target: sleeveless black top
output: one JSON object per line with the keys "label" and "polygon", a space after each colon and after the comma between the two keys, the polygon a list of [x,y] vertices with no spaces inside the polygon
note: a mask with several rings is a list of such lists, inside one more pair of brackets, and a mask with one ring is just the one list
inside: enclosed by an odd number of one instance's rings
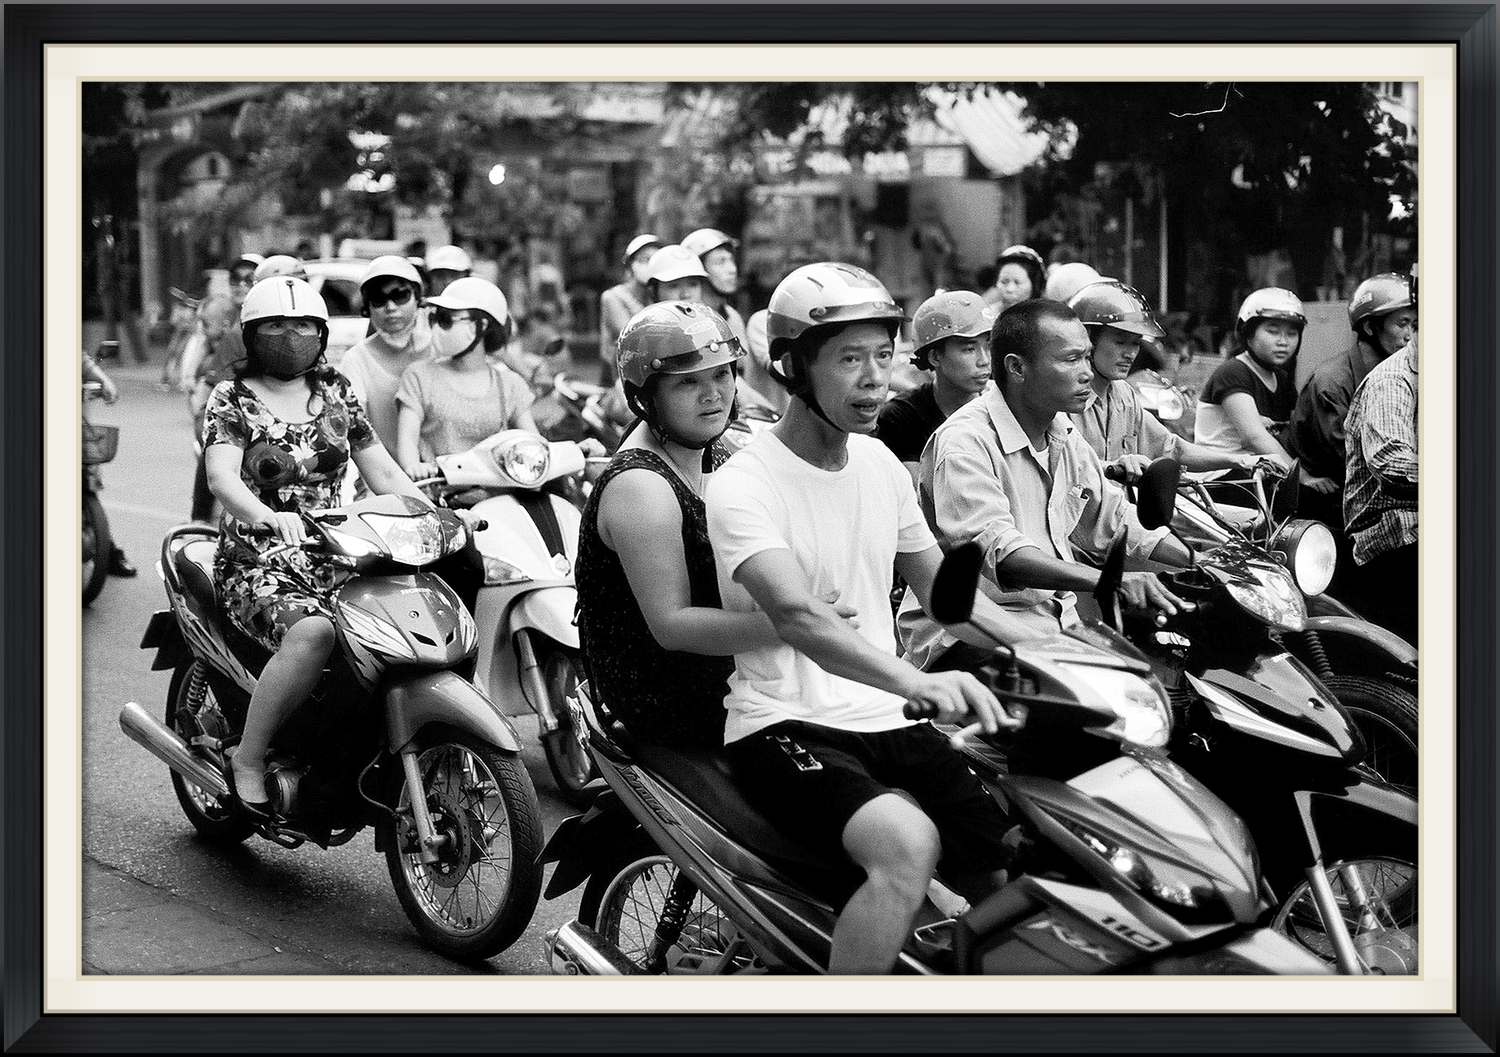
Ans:
{"label": "sleeveless black top", "polygon": [[[616,455],[596,483],[582,514],[576,572],[579,629],[585,664],[595,700],[637,737],[678,747],[722,747],[726,714],[722,706],[734,659],[665,649],[654,638],[636,600],[619,557],[599,538],[598,509],[602,494],[614,477],[627,469],[642,468],[658,473],[671,484],[680,508],[691,605],[718,609],[721,602],[703,502],[657,454],[642,449],[629,449]],[[711,466],[722,464],[726,454],[715,445]]]}

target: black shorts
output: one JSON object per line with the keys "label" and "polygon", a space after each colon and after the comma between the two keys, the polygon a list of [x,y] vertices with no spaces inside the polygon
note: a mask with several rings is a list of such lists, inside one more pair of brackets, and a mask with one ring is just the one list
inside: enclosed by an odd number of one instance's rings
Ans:
{"label": "black shorts", "polygon": [[744,797],[787,837],[819,849],[843,852],[842,833],[848,822],[868,801],[899,789],[911,795],[936,826],[941,839],[940,873],[991,872],[1005,867],[1010,855],[1000,842],[1010,823],[963,758],[937,730],[925,723],[878,733],[851,732],[797,721],[783,721],[730,744],[724,749],[734,760],[737,783]]}

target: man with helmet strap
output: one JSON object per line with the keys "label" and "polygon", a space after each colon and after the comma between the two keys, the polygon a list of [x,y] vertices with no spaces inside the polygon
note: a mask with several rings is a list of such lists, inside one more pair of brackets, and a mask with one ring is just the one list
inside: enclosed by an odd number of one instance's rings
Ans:
{"label": "man with helmet strap", "polygon": [[361,277],[360,288],[363,310],[372,320],[372,332],[346,352],[338,368],[350,380],[378,436],[390,451],[398,449],[398,415],[396,397],[402,375],[406,368],[431,356],[432,333],[419,309],[423,286],[416,268],[404,256],[386,255],[375,258]]}
{"label": "man with helmet strap", "polygon": [[998,311],[977,294],[966,291],[949,291],[936,294],[922,303],[912,318],[915,347],[911,360],[917,368],[935,373],[933,379],[887,402],[880,410],[876,434],[913,473],[928,438],[947,417],[982,391],[990,381],[989,334]]}
{"label": "man with helmet strap", "polygon": [[1417,324],[1417,315],[1407,278],[1397,273],[1384,273],[1363,281],[1355,291],[1348,308],[1353,340],[1345,351],[1319,365],[1298,396],[1285,439],[1288,452],[1298,459],[1309,475],[1329,479],[1339,487],[1326,497],[1304,488],[1302,512],[1319,518],[1337,529],[1343,524],[1340,497],[1346,474],[1346,419],[1354,391],[1375,366],[1402,349],[1410,341]]}
{"label": "man with helmet strap", "polygon": [[703,300],[724,317],[743,345],[748,345],[748,340],[744,320],[729,300],[738,292],[739,278],[736,254],[739,242],[723,232],[710,228],[700,228],[684,237],[680,245],[697,256],[705,271]]}
{"label": "man with helmet strap", "polygon": [[[926,603],[941,554],[920,513],[908,473],[873,434],[894,363],[894,337],[904,315],[882,283],[862,269],[839,263],[816,263],[797,269],[780,282],[770,300],[767,332],[793,398],[781,420],[730,458],[707,485],[708,522],[725,610],[767,615],[784,644],[738,654],[727,697],[726,751],[735,763],[742,793],[779,831],[815,847],[840,847],[866,877],[842,909],[827,969],[833,973],[889,973],[940,864],[945,882],[973,900],[992,887],[1009,856],[1000,839],[1007,826],[1003,815],[958,754],[930,725],[904,719],[903,704],[929,705],[941,721],[976,719],[989,731],[1020,726],[977,679],[965,673],[922,674],[897,656],[888,595],[894,569]],[[822,596],[828,591],[859,614],[856,630]]]}
{"label": "man with helmet strap", "polygon": [[654,234],[642,233],[633,238],[626,247],[623,258],[626,273],[623,281],[605,290],[600,296],[600,336],[601,384],[610,385],[615,379],[615,363],[619,338],[627,323],[653,299],[648,284],[650,262],[654,254],[664,243]]}
{"label": "man with helmet strap", "polygon": [[1144,409],[1138,390],[1126,380],[1145,340],[1166,337],[1143,295],[1114,279],[1101,279],[1082,288],[1067,303],[1084,324],[1091,340],[1092,396],[1084,410],[1071,416],[1080,434],[1104,463],[1118,466],[1130,481],[1137,480],[1151,460],[1172,457],[1192,472],[1232,469],[1252,470],[1260,460],[1260,456],[1217,451],[1180,439]]}

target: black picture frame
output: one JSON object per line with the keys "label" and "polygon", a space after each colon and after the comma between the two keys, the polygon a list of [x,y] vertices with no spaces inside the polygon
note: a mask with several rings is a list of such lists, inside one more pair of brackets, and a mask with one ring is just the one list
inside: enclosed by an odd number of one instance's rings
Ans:
{"label": "black picture frame", "polygon": [[[760,1049],[840,1051],[969,1050],[1244,1052],[1271,1050],[1494,1052],[1496,1041],[1496,685],[1495,436],[1497,27],[1494,4],[866,5],[849,6],[444,5],[7,5],[5,12],[4,274],[0,310],[4,330],[0,478],[0,641],[3,645],[4,1046],[17,1052],[77,1050],[148,1051],[314,1049],[326,1051],[588,1049],[679,1051]],[[51,42],[511,42],[978,43],[1451,43],[1457,48],[1458,338],[1458,568],[1457,831],[1458,1005],[1453,1015],[835,1015],[262,1015],[42,1015],[42,656],[42,424],[42,45]]]}

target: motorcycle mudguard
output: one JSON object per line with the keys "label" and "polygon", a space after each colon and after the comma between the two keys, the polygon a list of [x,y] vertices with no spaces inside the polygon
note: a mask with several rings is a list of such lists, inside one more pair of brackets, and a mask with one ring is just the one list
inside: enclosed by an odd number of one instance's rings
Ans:
{"label": "motorcycle mudguard", "polygon": [[1311,813],[1325,865],[1349,858],[1382,855],[1415,863],[1418,849],[1418,804],[1414,797],[1383,783],[1352,778],[1342,789],[1303,790],[1296,794],[1299,806]]}
{"label": "motorcycle mudguard", "polygon": [[1353,616],[1330,615],[1310,617],[1306,620],[1305,630],[1318,633],[1325,643],[1336,643],[1339,639],[1354,640],[1350,645],[1364,653],[1372,651],[1399,666],[1415,668],[1419,656],[1416,648],[1394,633],[1369,621]]}
{"label": "motorcycle mudguard", "polygon": [[533,629],[561,645],[575,650],[580,647],[579,632],[573,620],[577,599],[576,588],[561,589],[540,589],[521,596],[516,602],[510,617],[510,625],[513,631],[522,628]]}
{"label": "motorcycle mudguard", "polygon": [[546,899],[554,899],[583,885],[597,869],[614,859],[617,850],[637,838],[642,828],[623,806],[614,790],[606,789],[593,802],[586,813],[564,819],[539,856],[542,863],[557,862],[556,867],[543,894]]}
{"label": "motorcycle mudguard", "polygon": [[157,651],[151,666],[152,671],[173,670],[192,658],[173,613],[169,610],[155,611],[149,620],[140,645],[140,649],[153,649]]}
{"label": "motorcycle mudguard", "polygon": [[424,726],[433,723],[442,723],[479,736],[507,752],[520,753],[520,741],[514,728],[489,699],[473,684],[449,670],[420,670],[405,676],[397,674],[385,687],[384,702],[389,742],[393,753],[403,750]]}

